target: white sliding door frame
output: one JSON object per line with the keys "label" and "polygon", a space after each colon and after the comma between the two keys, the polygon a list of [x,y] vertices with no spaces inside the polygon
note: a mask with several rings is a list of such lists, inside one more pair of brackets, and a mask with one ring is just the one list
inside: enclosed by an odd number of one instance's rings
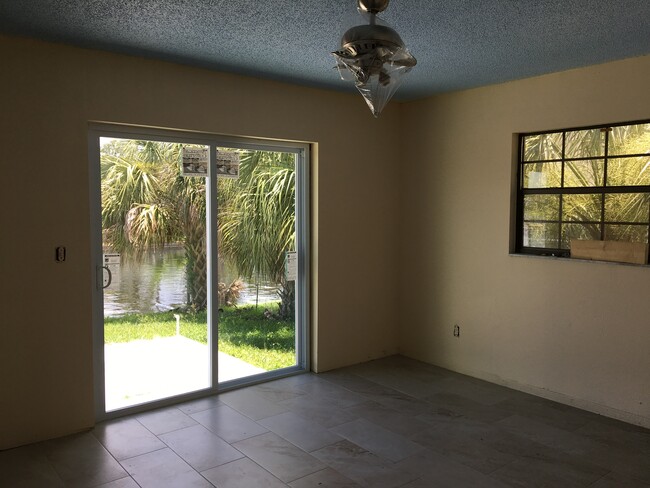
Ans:
{"label": "white sliding door frame", "polygon": [[[310,179],[309,144],[269,140],[234,137],[187,131],[170,130],[104,123],[90,123],[88,141],[90,189],[91,256],[93,265],[92,298],[93,355],[95,412],[96,420],[99,421],[206,396],[237,387],[309,371],[309,348],[310,258],[309,253],[310,219]],[[102,137],[184,143],[208,146],[210,157],[209,175],[206,180],[208,287],[208,342],[210,346],[210,387],[200,390],[109,412],[105,411],[104,328],[102,278],[102,237],[101,202],[100,141]],[[218,383],[218,298],[216,205],[217,199],[216,154],[219,147],[260,151],[270,151],[296,154],[296,249],[298,256],[298,280],[296,284],[296,365],[290,367]]]}

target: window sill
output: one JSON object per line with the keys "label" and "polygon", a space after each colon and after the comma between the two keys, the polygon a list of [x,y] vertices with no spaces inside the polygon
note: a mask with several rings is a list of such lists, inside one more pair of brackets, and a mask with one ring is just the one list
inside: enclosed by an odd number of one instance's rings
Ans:
{"label": "window sill", "polygon": [[566,261],[580,263],[589,263],[605,265],[610,265],[640,268],[650,268],[650,264],[639,264],[609,261],[595,260],[583,259],[559,256],[543,255],[523,253],[509,253],[509,257],[522,258],[547,259],[561,261]]}

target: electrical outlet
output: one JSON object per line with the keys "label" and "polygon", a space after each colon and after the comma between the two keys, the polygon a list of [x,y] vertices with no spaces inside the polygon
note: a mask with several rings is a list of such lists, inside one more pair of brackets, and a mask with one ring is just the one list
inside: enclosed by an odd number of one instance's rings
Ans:
{"label": "electrical outlet", "polygon": [[453,332],[454,337],[459,337],[460,335],[460,329],[459,325],[454,325]]}

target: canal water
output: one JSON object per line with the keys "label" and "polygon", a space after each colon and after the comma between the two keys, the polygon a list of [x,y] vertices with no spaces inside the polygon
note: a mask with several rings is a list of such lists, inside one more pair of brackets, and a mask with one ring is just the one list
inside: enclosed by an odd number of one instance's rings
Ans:
{"label": "canal water", "polygon": [[[118,265],[111,265],[112,281],[109,287],[104,290],[104,316],[116,316],[128,313],[144,313],[168,310],[185,305],[187,292],[183,249],[178,247],[168,247],[161,251],[148,253],[140,261],[124,260]],[[264,303],[278,300],[277,286],[267,282],[258,283],[246,283],[238,301],[238,305],[247,304]],[[227,263],[219,263],[219,281],[228,285],[238,277],[233,267]]]}

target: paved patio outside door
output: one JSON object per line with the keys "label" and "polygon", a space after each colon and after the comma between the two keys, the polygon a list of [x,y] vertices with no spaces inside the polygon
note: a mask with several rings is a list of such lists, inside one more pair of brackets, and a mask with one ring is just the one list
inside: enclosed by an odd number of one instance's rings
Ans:
{"label": "paved patio outside door", "polygon": [[[182,336],[176,336],[105,345],[105,364],[106,410],[110,411],[142,403],[209,387],[209,353],[208,346]],[[259,374],[266,371],[219,351],[218,355],[219,367],[218,382]]]}

